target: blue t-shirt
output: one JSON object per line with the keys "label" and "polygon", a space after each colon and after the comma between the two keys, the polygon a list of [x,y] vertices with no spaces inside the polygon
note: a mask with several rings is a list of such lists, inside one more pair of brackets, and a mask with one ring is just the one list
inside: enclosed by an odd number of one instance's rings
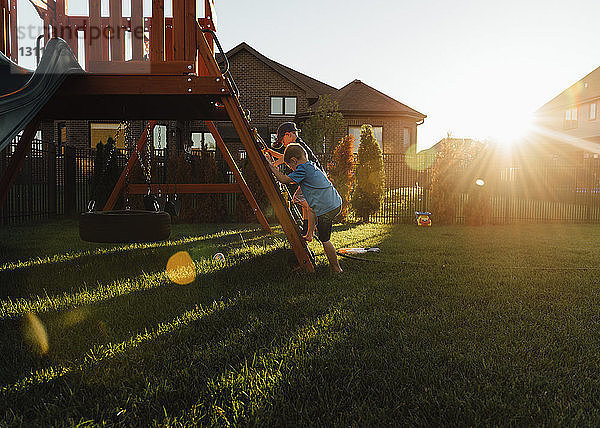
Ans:
{"label": "blue t-shirt", "polygon": [[311,209],[314,211],[316,216],[325,214],[341,206],[342,200],[339,194],[332,184],[321,170],[312,161],[308,161],[297,166],[296,170],[289,174],[289,178],[299,185],[306,200]]}

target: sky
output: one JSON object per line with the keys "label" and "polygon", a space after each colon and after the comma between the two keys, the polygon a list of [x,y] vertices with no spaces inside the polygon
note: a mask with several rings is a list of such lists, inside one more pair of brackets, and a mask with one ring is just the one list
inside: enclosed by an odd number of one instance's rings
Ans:
{"label": "sky", "polygon": [[[430,147],[449,133],[455,137],[508,141],[516,137],[525,129],[533,112],[562,91],[600,66],[600,0],[495,0],[368,0],[306,0],[299,2],[268,0],[215,0],[218,38],[226,51],[244,41],[267,57],[337,88],[357,79],[428,116],[418,128],[418,150]],[[38,23],[27,0],[19,0],[19,22]],[[32,57],[19,59],[26,66],[32,66]],[[19,44],[34,46],[36,41],[25,39]],[[69,0],[73,8],[84,0]]]}

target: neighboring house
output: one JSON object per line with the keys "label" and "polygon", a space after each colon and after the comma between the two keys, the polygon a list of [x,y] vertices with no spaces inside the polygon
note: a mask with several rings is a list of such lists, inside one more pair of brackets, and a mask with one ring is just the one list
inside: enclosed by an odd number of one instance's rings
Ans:
{"label": "neighboring house", "polygon": [[[244,109],[249,110],[251,126],[256,127],[263,138],[268,142],[274,139],[278,125],[286,120],[300,123],[308,118],[311,110],[316,108],[320,96],[328,95],[339,104],[339,110],[344,116],[346,127],[344,135],[353,134],[358,139],[362,124],[371,124],[384,153],[403,153],[416,148],[418,125],[422,124],[426,116],[358,80],[354,80],[342,88],[338,89],[269,59],[245,43],[241,43],[226,53],[230,66],[230,70],[240,92],[240,101]],[[42,128],[45,138],[76,146],[95,147],[98,142],[116,133],[119,124],[107,122],[70,121],[54,123],[54,130],[51,124],[43,124]],[[204,143],[210,150],[215,150],[215,142],[201,120],[190,123],[171,122],[163,122],[154,132],[154,145],[164,147],[167,143],[180,145],[183,140],[197,149]],[[216,125],[232,153],[239,159],[245,157],[245,152],[231,123],[220,122]],[[135,123],[132,137],[137,139],[142,129],[140,123]],[[124,146],[124,139],[119,137],[118,146]]]}
{"label": "neighboring house", "polygon": [[597,157],[600,152],[600,67],[599,67],[545,104],[535,112],[536,125],[535,140],[538,151],[546,153],[556,158],[566,156],[577,159],[592,157]]}
{"label": "neighboring house", "polygon": [[346,122],[345,134],[353,134],[358,139],[362,124],[371,124],[384,153],[403,153],[416,147],[418,125],[422,124],[426,116],[358,80],[354,80],[339,90],[333,87],[281,64],[266,57],[244,42],[227,52],[231,69],[231,73],[240,90],[240,99],[243,106],[251,111],[251,124],[256,127],[264,138],[274,138],[278,125],[285,121],[303,122],[317,106],[320,95],[328,95],[337,102]]}

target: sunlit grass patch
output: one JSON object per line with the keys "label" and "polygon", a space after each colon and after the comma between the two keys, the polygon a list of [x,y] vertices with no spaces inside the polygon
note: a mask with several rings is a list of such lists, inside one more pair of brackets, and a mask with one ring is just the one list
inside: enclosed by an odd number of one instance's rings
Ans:
{"label": "sunlit grass patch", "polygon": [[[19,248],[15,259],[4,251],[3,264],[29,260],[51,254],[81,254],[74,259],[25,265],[4,273],[3,280],[14,273],[14,282],[0,301],[0,351],[4,357],[0,370],[0,425],[74,426],[85,422],[92,425],[147,426],[256,425],[264,426],[347,425],[596,425],[600,418],[592,407],[600,386],[596,373],[600,362],[597,265],[600,237],[593,225],[543,225],[480,227],[430,227],[353,224],[335,226],[332,241],[338,247],[380,246],[381,252],[371,261],[341,259],[344,275],[330,275],[319,242],[309,244],[317,254],[316,274],[292,274],[286,258],[292,253],[279,227],[272,236],[245,230],[174,226],[175,242],[186,232],[189,241],[149,248],[140,247],[83,256],[84,252],[100,250],[60,237],[76,230],[75,225],[41,232],[47,242],[26,258],[27,248]],[[194,271],[194,280],[182,286],[168,278],[168,259],[179,252],[187,253],[185,266]],[[47,349],[42,334],[24,337],[23,319],[39,319],[33,331],[46,331]],[[223,253],[224,263],[213,260],[215,253]],[[52,287],[58,279],[66,286]],[[26,285],[32,292],[18,293]]]}
{"label": "sunlit grass patch", "polygon": [[[127,340],[119,343],[109,343],[91,348],[87,353],[84,358],[70,365],[54,366],[36,371],[12,385],[0,386],[0,393],[8,393],[17,392],[35,384],[49,382],[59,377],[75,371],[83,372],[91,367],[111,358],[119,356],[144,343],[154,340],[163,335],[170,334],[176,330],[213,313],[230,307],[236,303],[237,299],[231,299],[226,301],[214,302],[209,308],[199,307],[187,311],[173,320],[160,324],[151,330],[146,330],[133,336]],[[39,342],[34,345],[43,349],[44,341],[41,330],[39,321],[28,315],[28,322],[34,325],[29,329],[36,330],[33,335],[37,336],[32,340]]]}

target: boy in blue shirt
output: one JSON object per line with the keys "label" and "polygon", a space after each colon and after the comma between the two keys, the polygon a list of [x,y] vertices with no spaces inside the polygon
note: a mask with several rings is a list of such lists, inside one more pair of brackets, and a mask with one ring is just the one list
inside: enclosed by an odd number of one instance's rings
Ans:
{"label": "boy in blue shirt", "polygon": [[341,273],[342,269],[339,264],[335,248],[330,241],[333,220],[341,212],[342,199],[332,184],[321,170],[312,162],[307,160],[306,152],[300,144],[291,143],[286,148],[284,154],[284,161],[293,171],[288,175],[283,174],[270,162],[270,167],[277,180],[285,184],[299,184],[310,209],[308,221],[308,231],[305,238],[308,242],[312,241],[315,225],[319,233],[320,240],[333,272]]}
{"label": "boy in blue shirt", "polygon": [[[319,161],[310,148],[298,135],[300,131],[294,122],[284,122],[278,126],[276,140],[272,145],[273,149],[266,149],[275,160],[274,167],[284,163],[284,153],[285,149],[289,144],[294,143],[300,144],[304,149],[307,155],[307,159],[315,164],[320,170],[324,171],[323,167],[320,165]],[[302,234],[306,235],[308,231],[309,215],[309,207],[303,195],[300,186],[296,189],[288,187],[291,194],[293,192],[292,203],[297,204],[301,207],[303,219]]]}

